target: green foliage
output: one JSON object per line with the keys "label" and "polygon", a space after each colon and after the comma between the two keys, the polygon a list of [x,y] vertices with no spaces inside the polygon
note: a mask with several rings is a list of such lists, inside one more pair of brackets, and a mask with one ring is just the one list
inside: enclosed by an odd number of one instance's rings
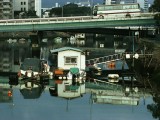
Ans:
{"label": "green foliage", "polygon": [[14,17],[18,19],[19,18],[38,18],[37,14],[36,16],[36,11],[30,10],[28,11],[23,11],[25,12],[19,11],[15,11],[14,13]]}
{"label": "green foliage", "polygon": [[152,76],[151,81],[155,83],[158,89],[158,86],[160,86],[160,68],[156,68],[158,69],[154,71]]}
{"label": "green foliage", "polygon": [[[149,9],[150,12],[160,12],[160,0],[154,0],[154,3],[153,4]],[[154,17],[154,18],[156,21],[157,25],[159,25],[160,23],[160,13],[157,13]]]}
{"label": "green foliage", "polygon": [[62,7],[54,8],[53,7],[50,11],[50,17],[54,17],[52,16],[58,17],[62,16],[62,12],[64,17],[73,16],[84,16],[92,14],[91,13],[91,8],[89,7],[84,7],[86,6],[82,7],[78,7],[78,5],[71,3],[72,4],[68,4]]}
{"label": "green foliage", "polygon": [[36,11],[28,10],[30,11],[24,12],[26,13],[26,17],[31,18],[37,18],[39,16],[36,15]]}
{"label": "green foliage", "polygon": [[156,19],[156,24],[159,25],[160,25],[160,13],[157,13],[154,17],[155,21]]}
{"label": "green foliage", "polygon": [[153,52],[154,48],[155,48],[155,44],[154,43],[149,41],[145,41],[145,39],[142,39],[140,43],[139,42],[139,47],[144,49],[145,51],[149,52]]}
{"label": "green foliage", "polygon": [[160,106],[157,104],[149,104],[148,106],[147,104],[147,109],[151,111],[149,112],[153,112],[152,113],[153,118],[157,118],[155,119],[159,118],[160,120]]}
{"label": "green foliage", "polygon": [[153,4],[149,9],[150,12],[160,12],[160,0],[154,0],[154,3]]}

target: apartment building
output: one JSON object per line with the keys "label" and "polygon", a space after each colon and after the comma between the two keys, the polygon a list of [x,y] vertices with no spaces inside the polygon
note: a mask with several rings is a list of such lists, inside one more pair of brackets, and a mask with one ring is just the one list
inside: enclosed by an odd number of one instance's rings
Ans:
{"label": "apartment building", "polygon": [[104,2],[106,5],[113,4],[126,4],[139,3],[139,4],[141,8],[142,12],[148,12],[149,5],[148,4],[148,0],[104,0]]}
{"label": "apartment building", "polygon": [[148,0],[137,0],[137,3],[139,3],[141,8],[143,12],[148,12],[149,5]]}
{"label": "apartment building", "polygon": [[39,17],[41,17],[41,0],[14,0],[14,9],[13,7],[14,11],[21,11],[21,13],[25,12],[26,11],[33,10],[31,11],[36,11],[36,15]]}
{"label": "apartment building", "polygon": [[0,19],[12,19],[13,17],[13,0],[0,0]]}
{"label": "apartment building", "polygon": [[125,4],[136,3],[136,0],[121,0],[124,1]]}

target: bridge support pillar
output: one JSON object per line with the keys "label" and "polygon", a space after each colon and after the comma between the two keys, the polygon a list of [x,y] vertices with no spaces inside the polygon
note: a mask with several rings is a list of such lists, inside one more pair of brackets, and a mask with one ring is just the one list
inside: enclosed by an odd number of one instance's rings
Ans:
{"label": "bridge support pillar", "polygon": [[112,35],[105,35],[105,47],[109,48],[107,47],[112,48],[114,47],[114,36]]}
{"label": "bridge support pillar", "polygon": [[32,57],[40,58],[40,53],[41,43],[43,35],[43,32],[33,32],[30,34],[31,44],[31,51]]}

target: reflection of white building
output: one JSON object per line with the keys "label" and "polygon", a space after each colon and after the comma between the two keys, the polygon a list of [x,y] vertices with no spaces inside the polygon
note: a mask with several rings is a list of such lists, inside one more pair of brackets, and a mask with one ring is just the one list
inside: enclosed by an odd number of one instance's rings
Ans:
{"label": "reflection of white building", "polygon": [[53,87],[49,88],[50,94],[54,96],[63,97],[61,98],[71,99],[75,98],[80,97],[85,93],[85,83],[83,79],[78,78],[77,77],[78,81],[73,82],[72,76],[71,74],[71,79],[67,78],[69,79],[57,80],[55,82],[55,87]]}
{"label": "reflection of white building", "polygon": [[55,43],[62,43],[62,38],[61,37],[58,37],[54,38]]}
{"label": "reflection of white building", "polygon": [[75,34],[75,37],[77,45],[79,45],[84,46],[85,44],[85,33],[79,33]]}
{"label": "reflection of white building", "polygon": [[70,36],[70,38],[68,38],[68,42],[72,45],[75,45],[76,44],[76,40],[75,36]]}
{"label": "reflection of white building", "polygon": [[69,37],[71,38],[68,38],[68,42],[72,45],[84,46],[85,45],[85,41],[86,37],[85,38],[85,33],[79,33],[75,34],[73,37],[73,35]]}

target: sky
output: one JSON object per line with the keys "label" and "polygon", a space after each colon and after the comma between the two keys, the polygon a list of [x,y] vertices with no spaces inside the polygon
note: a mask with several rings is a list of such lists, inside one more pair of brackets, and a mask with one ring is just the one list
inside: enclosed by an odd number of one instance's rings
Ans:
{"label": "sky", "polygon": [[[72,2],[79,1],[81,0],[42,0],[42,7],[45,8],[50,8],[56,5],[54,4],[56,3],[60,3],[58,4],[63,5],[67,3],[68,2]],[[102,4],[103,2],[103,0],[89,0],[92,1],[96,4],[97,3]],[[154,0],[148,0],[150,4],[151,3],[152,4]],[[83,1],[84,1],[85,0],[83,0]]]}

